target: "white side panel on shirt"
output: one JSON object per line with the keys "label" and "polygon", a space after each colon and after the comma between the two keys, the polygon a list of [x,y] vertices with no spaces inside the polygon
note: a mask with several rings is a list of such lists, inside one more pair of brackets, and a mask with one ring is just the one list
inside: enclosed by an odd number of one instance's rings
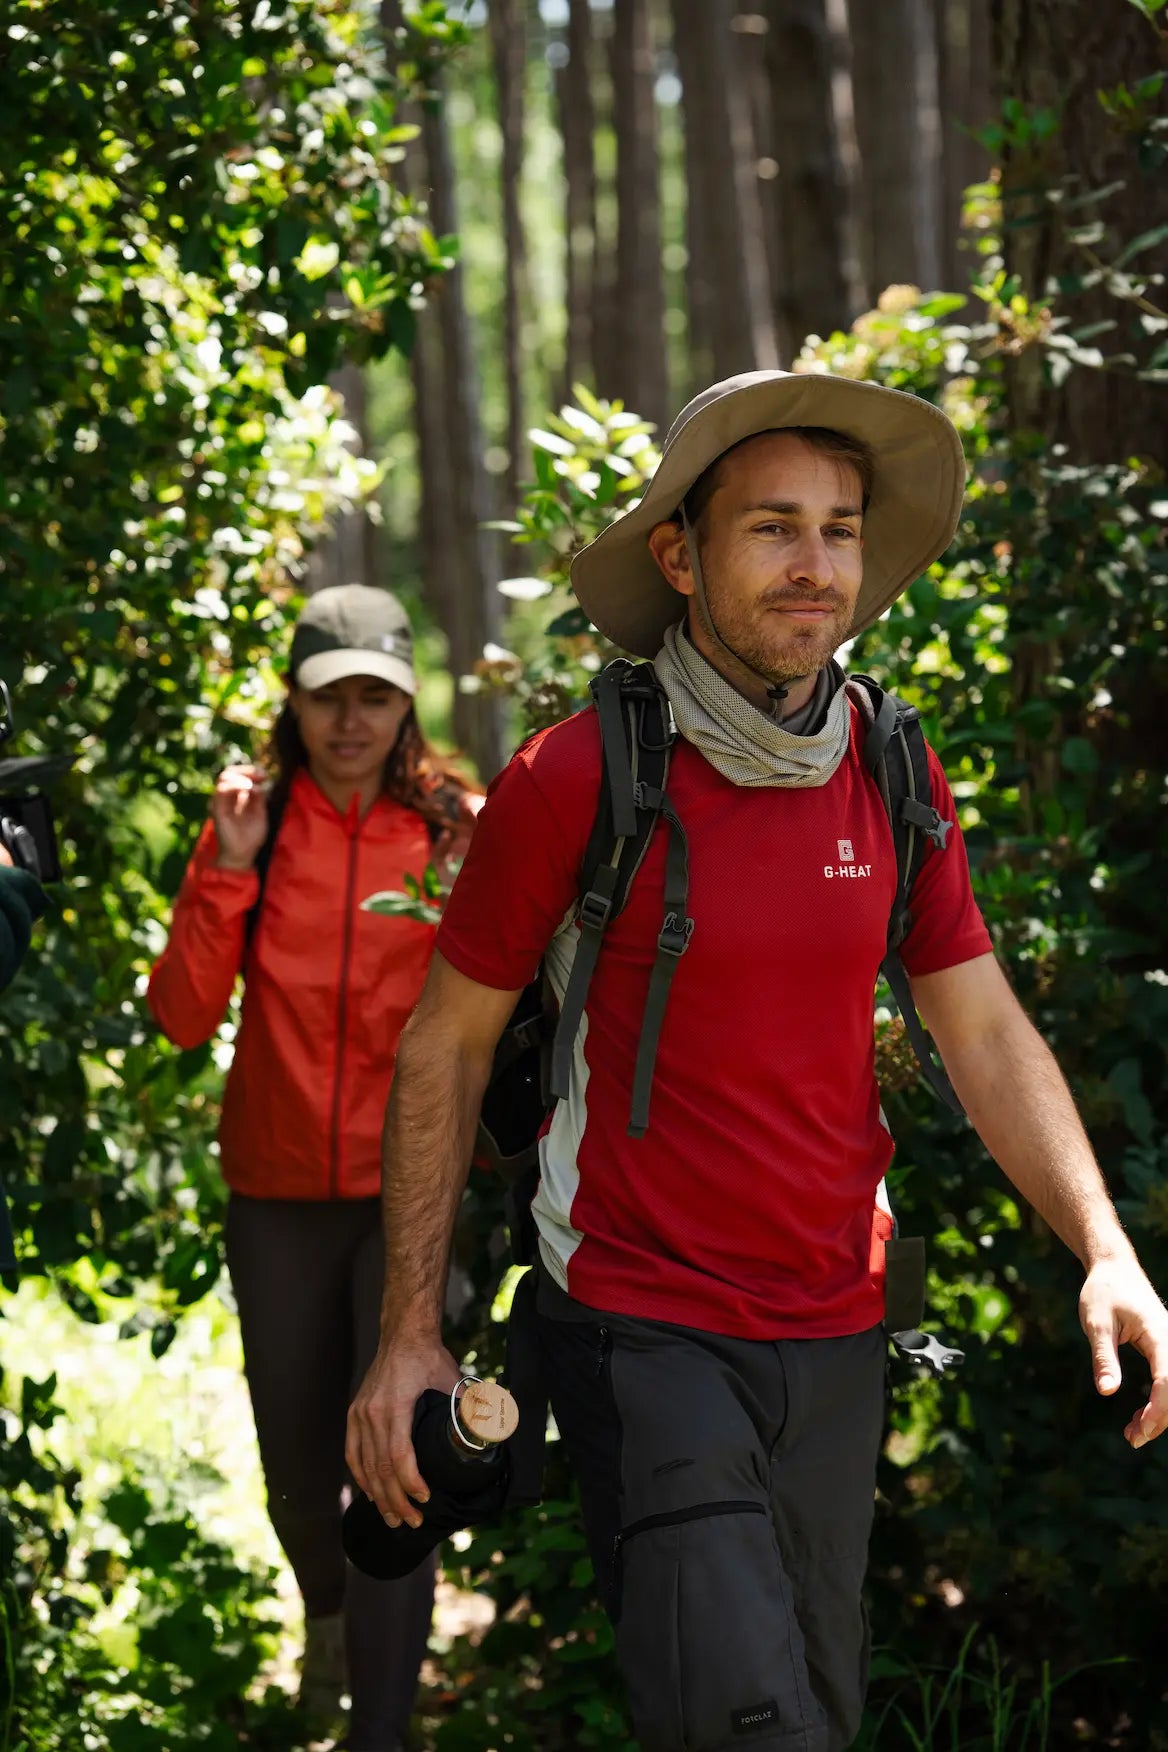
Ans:
{"label": "white side panel on shirt", "polygon": [[[589,1020],[586,1010],[574,1045],[568,1099],[558,1103],[549,1131],[539,1142],[541,1181],[532,1206],[540,1239],[540,1253],[545,1266],[557,1284],[566,1291],[568,1263],[584,1237],[570,1222],[570,1213],[579,1185],[578,1153],[587,1120],[588,1068],[584,1052]],[[558,1002],[562,1003],[579,939],[573,908],[545,954],[546,970]]]}

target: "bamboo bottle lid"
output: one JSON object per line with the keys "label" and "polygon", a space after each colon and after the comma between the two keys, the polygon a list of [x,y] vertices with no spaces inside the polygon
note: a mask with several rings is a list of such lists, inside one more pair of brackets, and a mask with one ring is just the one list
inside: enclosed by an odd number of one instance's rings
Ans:
{"label": "bamboo bottle lid", "polygon": [[457,1400],[457,1420],[463,1431],[473,1441],[494,1445],[504,1442],[514,1434],[519,1422],[518,1406],[510,1393],[498,1383],[489,1381],[470,1381]]}

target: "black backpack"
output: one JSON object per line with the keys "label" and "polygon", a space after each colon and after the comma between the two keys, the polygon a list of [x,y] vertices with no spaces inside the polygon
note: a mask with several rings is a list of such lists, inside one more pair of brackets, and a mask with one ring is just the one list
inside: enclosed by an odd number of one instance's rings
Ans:
{"label": "black backpack", "polygon": [[[581,868],[578,907],[579,940],[559,1015],[543,974],[523,992],[500,1041],[481,1111],[475,1159],[497,1169],[511,1185],[509,1208],[516,1257],[532,1237],[528,1207],[538,1173],[538,1136],[553,1101],[567,1097],[573,1048],[606,930],[624,906],[659,819],[669,835],[659,934],[635,1062],[628,1132],[638,1138],[647,1130],[657,1046],[673,976],[695,928],[688,911],[688,857],[685,831],[667,796],[668,765],[677,733],[670,705],[652,664],[617,659],[596,676],[589,687],[602,731],[602,774],[597,812]],[[851,676],[845,685],[868,725],[863,755],[881,795],[893,834],[898,877],[882,971],[899,1010],[924,1076],[941,1100],[958,1115],[964,1111],[917,1015],[899,948],[911,927],[911,894],[929,842],[943,850],[951,826],[932,805],[926,745],[918,711],[865,676]]]}

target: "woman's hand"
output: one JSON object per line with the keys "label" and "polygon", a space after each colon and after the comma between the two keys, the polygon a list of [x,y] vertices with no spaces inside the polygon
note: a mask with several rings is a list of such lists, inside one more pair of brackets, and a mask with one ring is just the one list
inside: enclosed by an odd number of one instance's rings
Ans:
{"label": "woman's hand", "polygon": [[218,868],[242,871],[251,870],[267,836],[269,820],[267,800],[271,785],[262,769],[249,764],[227,767],[219,776],[210,805],[210,814],[215,826],[219,849]]}

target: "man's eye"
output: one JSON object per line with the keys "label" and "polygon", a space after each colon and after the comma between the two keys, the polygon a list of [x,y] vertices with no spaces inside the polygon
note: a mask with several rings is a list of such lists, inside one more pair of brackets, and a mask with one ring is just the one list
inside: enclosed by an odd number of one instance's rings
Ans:
{"label": "man's eye", "polygon": [[827,532],[835,537],[854,538],[858,532],[848,526],[836,526]]}

